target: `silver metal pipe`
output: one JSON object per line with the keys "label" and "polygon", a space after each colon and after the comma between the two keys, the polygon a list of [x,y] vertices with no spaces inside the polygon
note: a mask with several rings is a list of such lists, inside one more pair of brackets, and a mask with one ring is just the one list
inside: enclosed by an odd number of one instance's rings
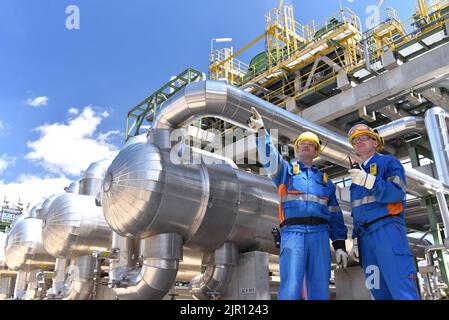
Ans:
{"label": "silver metal pipe", "polygon": [[[436,167],[439,180],[446,185],[449,184],[449,135],[446,123],[446,119],[449,118],[449,114],[440,107],[434,107],[426,111],[425,118],[425,123],[428,131],[428,135],[432,150],[435,167]],[[443,191],[436,192],[436,194],[441,214],[443,220],[446,238],[449,238],[449,209]]]}
{"label": "silver metal pipe", "polygon": [[69,186],[64,188],[64,190],[68,193],[74,193],[78,194],[79,192],[79,181],[76,181],[72,182]]}
{"label": "silver metal pipe", "polygon": [[40,219],[39,215],[39,211],[42,207],[43,203],[43,201],[42,201],[37,204],[33,206],[29,212],[28,217],[39,219]]}
{"label": "silver metal pipe", "polygon": [[15,274],[1,274],[0,277],[0,300],[2,300],[11,299],[14,295],[14,287],[16,280],[17,275]]}
{"label": "silver metal pipe", "polygon": [[24,296],[26,292],[27,286],[27,272],[25,271],[19,271],[17,274],[14,290],[13,298],[16,299],[22,299]]}
{"label": "silver metal pipe", "polygon": [[192,279],[190,283],[190,290],[193,297],[199,300],[206,300],[218,297],[225,293],[227,287],[230,281],[234,267],[237,265],[238,255],[238,251],[235,245],[229,242],[225,242],[220,248],[211,253],[206,256],[207,266],[205,272]]}
{"label": "silver metal pipe", "polygon": [[49,208],[51,204],[58,196],[62,194],[63,193],[58,193],[60,194],[55,194],[49,197],[43,201],[43,202],[37,210],[37,214],[36,218],[41,219],[42,219],[47,215],[48,211]]}
{"label": "silver metal pipe", "polygon": [[352,149],[347,139],[340,139],[333,131],[326,129],[274,105],[243,90],[220,81],[206,81],[190,84],[178,92],[170,99],[164,102],[155,117],[153,124],[153,129],[174,129],[201,118],[206,117],[216,117],[238,126],[248,129],[247,121],[251,115],[251,107],[257,108],[263,119],[267,129],[277,129],[284,136],[293,140],[302,132],[309,131],[317,133],[320,137],[324,146],[322,154],[324,158],[342,165],[348,165],[347,150]]}
{"label": "silver metal pipe", "polygon": [[17,222],[8,233],[5,251],[6,263],[9,268],[13,270],[23,270],[27,271],[37,269],[53,268],[55,261],[55,259],[46,251],[42,242],[42,219],[26,218]]}
{"label": "silver metal pipe", "polygon": [[0,270],[4,268],[6,266],[5,257],[5,250],[7,235],[6,233],[1,232],[0,235]]}
{"label": "silver metal pipe", "polygon": [[181,236],[172,233],[168,234],[161,234],[142,240],[144,256],[143,264],[141,268],[134,271],[133,273],[129,272],[124,278],[128,278],[128,282],[114,288],[115,292],[119,300],[153,300],[162,299],[170,290],[176,278],[179,264],[179,260],[182,260],[182,240]]}
{"label": "silver metal pipe", "polygon": [[443,245],[433,245],[435,246],[430,246],[426,247],[425,252],[427,266],[432,266],[433,264],[433,260],[432,256],[435,251],[441,251],[448,250],[448,248]]}
{"label": "silver metal pipe", "polygon": [[113,231],[111,251],[114,256],[115,257],[109,260],[109,285],[113,287],[114,286],[119,285],[123,278],[130,270],[135,269],[139,261],[140,241],[136,239],[128,237],[123,237]]}
{"label": "silver metal pipe", "polygon": [[192,249],[208,251],[217,250],[226,240],[235,243],[241,251],[251,248],[276,253],[270,229],[278,224],[278,194],[271,179],[238,170],[228,165],[218,164],[205,164],[202,160],[197,164],[174,164],[170,158],[170,151],[161,151],[157,146],[147,143],[137,143],[122,150],[110,166],[103,185],[103,210],[106,221],[115,232],[125,237],[145,238],[154,235],[167,232],[180,234],[183,238],[185,246]]}
{"label": "silver metal pipe", "polygon": [[27,288],[24,296],[21,300],[35,300],[37,299],[38,287],[38,274],[41,273],[41,270],[32,270],[34,271],[30,271],[27,275],[28,279],[27,284]]}
{"label": "silver metal pipe", "polygon": [[420,117],[412,116],[401,118],[390,122],[384,125],[380,126],[376,128],[381,136],[387,141],[408,134],[415,133],[422,134],[426,132],[426,127],[424,118]]}
{"label": "silver metal pipe", "polygon": [[82,175],[79,186],[79,194],[86,195],[97,196],[97,194],[101,192],[101,184],[107,169],[111,163],[112,159],[105,159],[98,161],[91,164]]}
{"label": "silver metal pipe", "polygon": [[432,150],[436,169],[438,174],[438,178],[445,184],[449,184],[449,138],[448,129],[446,123],[446,118],[449,118],[448,113],[439,107],[434,107],[426,111],[425,118],[425,123],[428,131],[428,135]]}
{"label": "silver metal pipe", "polygon": [[59,196],[53,201],[43,222],[42,233],[43,243],[48,253],[57,258],[67,259],[76,256],[82,256],[92,254],[93,251],[106,251],[110,248],[112,237],[112,231],[107,224],[104,218],[101,207],[95,206],[95,197],[70,193],[66,193]]}
{"label": "silver metal pipe", "polygon": [[52,288],[50,294],[51,294],[57,297],[57,296],[61,296],[66,290],[65,284],[66,272],[66,268],[68,267],[70,260],[66,259],[57,258],[56,261],[54,270],[55,274],[55,275],[52,281]]}
{"label": "silver metal pipe", "polygon": [[[349,168],[348,155],[353,159],[359,159],[346,138],[288,111],[278,107],[245,91],[224,82],[207,80],[190,84],[178,92],[168,100],[164,102],[155,117],[153,124],[154,129],[172,130],[198,119],[205,117],[216,117],[248,130],[247,121],[251,115],[251,107],[255,107],[262,117],[266,128],[279,130],[280,135],[284,136],[293,141],[301,132],[310,131],[318,135],[323,142],[322,158],[342,166]],[[415,189],[407,188],[413,192],[425,195],[429,189],[433,192],[440,190],[441,182],[428,176],[415,178],[419,173],[414,169],[406,169],[405,173],[409,183]],[[449,187],[444,185],[444,192],[449,195]],[[388,131],[397,135],[398,133],[390,127]],[[409,131],[408,127],[399,122],[401,127]]]}
{"label": "silver metal pipe", "polygon": [[69,266],[69,268],[66,283],[67,290],[64,295],[63,300],[88,300],[92,299],[92,293],[93,293],[95,284],[94,277],[95,264],[96,264],[95,258],[89,255],[80,256],[73,259],[73,264]]}

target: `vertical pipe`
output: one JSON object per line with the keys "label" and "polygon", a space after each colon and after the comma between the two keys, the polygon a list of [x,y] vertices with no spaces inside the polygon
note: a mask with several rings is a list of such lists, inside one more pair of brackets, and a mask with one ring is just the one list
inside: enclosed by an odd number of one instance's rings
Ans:
{"label": "vertical pipe", "polygon": [[55,275],[52,285],[52,293],[55,295],[59,295],[63,294],[65,287],[65,274],[66,268],[69,263],[69,260],[65,259],[57,258],[55,264],[55,269],[54,267]]}
{"label": "vertical pipe", "polygon": [[[449,133],[446,124],[446,120],[449,116],[441,107],[433,107],[426,112],[425,117],[425,123],[428,133],[428,137],[431,145],[435,166],[437,170],[438,179],[445,184],[449,186]],[[442,191],[436,193],[444,225],[445,233],[445,237],[449,238],[449,211],[445,197]]]}
{"label": "vertical pipe", "polygon": [[25,271],[19,271],[17,274],[14,291],[14,299],[22,299],[26,292],[27,276],[27,272]]}

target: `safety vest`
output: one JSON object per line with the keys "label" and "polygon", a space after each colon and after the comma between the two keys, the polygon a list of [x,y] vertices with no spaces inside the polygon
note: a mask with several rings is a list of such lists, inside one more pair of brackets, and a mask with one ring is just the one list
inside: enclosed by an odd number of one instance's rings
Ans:
{"label": "safety vest", "polygon": [[[279,216],[279,220],[281,224],[285,220],[284,211],[282,207],[283,203],[289,201],[293,201],[297,200],[304,201],[315,202],[325,206],[329,207],[329,198],[328,197],[313,195],[315,194],[307,194],[301,191],[295,190],[287,190],[287,184],[280,184],[278,190],[279,198],[280,198],[278,206]],[[300,169],[299,164],[295,163],[292,168],[293,174],[296,175],[300,173]],[[323,173],[323,184],[327,185],[328,181],[328,175],[325,173]],[[338,211],[342,210],[338,207],[334,210],[333,208],[329,208],[329,211]],[[291,179],[290,175],[287,179]]]}

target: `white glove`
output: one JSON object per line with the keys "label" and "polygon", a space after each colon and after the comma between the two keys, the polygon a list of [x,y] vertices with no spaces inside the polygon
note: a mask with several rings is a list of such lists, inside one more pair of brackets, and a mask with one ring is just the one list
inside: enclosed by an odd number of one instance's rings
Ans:
{"label": "white glove", "polygon": [[359,257],[358,241],[356,237],[353,241],[353,246],[351,251],[351,255],[355,258],[354,259],[358,261]]}
{"label": "white glove", "polygon": [[362,170],[358,169],[350,169],[349,172],[351,176],[352,180],[352,183],[359,185],[368,189],[372,189],[374,185],[376,178],[376,177],[370,174],[369,174]]}
{"label": "white glove", "polygon": [[252,130],[256,131],[259,129],[264,127],[264,124],[262,119],[260,115],[257,110],[253,107],[251,108],[252,114],[248,121],[248,125]]}
{"label": "white glove", "polygon": [[347,252],[341,249],[337,249],[335,253],[336,257],[336,261],[337,265],[341,266],[345,269],[347,268],[348,256]]}

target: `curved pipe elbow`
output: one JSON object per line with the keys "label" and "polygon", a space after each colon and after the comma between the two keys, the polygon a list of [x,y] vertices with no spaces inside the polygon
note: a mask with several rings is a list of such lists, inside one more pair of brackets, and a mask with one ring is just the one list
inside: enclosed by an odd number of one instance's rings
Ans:
{"label": "curved pipe elbow", "polygon": [[195,299],[202,300],[207,300],[224,294],[232,275],[233,269],[237,263],[237,259],[238,251],[234,243],[226,242],[221,247],[211,254],[206,257],[208,264],[204,273],[193,278],[190,283],[190,292]]}
{"label": "curved pipe elbow", "polygon": [[225,291],[232,275],[233,266],[229,265],[209,265],[206,270],[203,274],[197,276],[191,280],[190,286],[190,290],[192,295],[194,299],[201,300],[207,300],[211,299],[215,296],[222,295]]}
{"label": "curved pipe elbow", "polygon": [[[161,234],[148,238],[142,240],[141,244],[144,249],[144,260],[143,265],[137,273],[135,268],[127,270],[121,277],[120,283],[117,287],[113,288],[119,300],[153,300],[162,299],[171,289],[176,278],[179,266],[179,262],[182,258],[183,241],[180,235],[172,233]],[[129,285],[123,285],[123,279],[128,280]]]}
{"label": "curved pipe elbow", "polygon": [[[116,287],[114,290],[119,300],[160,300],[166,295],[171,288],[176,278],[178,270],[179,261],[172,261],[172,263],[165,263],[157,260],[153,262],[146,262],[132,282],[132,285],[125,287]],[[155,264],[161,264],[166,266],[150,265],[155,262]]]}
{"label": "curved pipe elbow", "polygon": [[94,290],[94,280],[92,279],[77,279],[72,282],[71,287],[65,294],[63,300],[89,300],[92,298],[92,294]]}

